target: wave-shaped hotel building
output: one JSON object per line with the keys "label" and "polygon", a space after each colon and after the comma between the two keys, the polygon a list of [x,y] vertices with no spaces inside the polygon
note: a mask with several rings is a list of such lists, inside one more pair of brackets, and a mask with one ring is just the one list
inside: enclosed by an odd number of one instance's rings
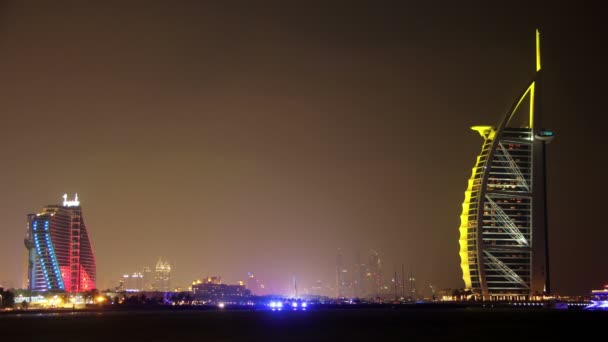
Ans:
{"label": "wave-shaped hotel building", "polygon": [[28,289],[32,291],[84,292],[96,288],[96,262],[88,233],[82,214],[82,210],[76,194],[74,200],[68,200],[66,194],[62,205],[47,205],[39,214],[29,214],[25,245],[28,251]]}
{"label": "wave-shaped hotel building", "polygon": [[548,260],[545,158],[546,145],[553,137],[553,133],[539,128],[539,104],[537,96],[541,73],[540,48],[540,36],[536,31],[536,72],[497,126],[475,126],[470,129],[477,131],[483,139],[481,151],[473,168],[465,194],[460,229],[460,255],[465,287],[473,292],[477,297],[489,300],[531,299],[550,292]]}

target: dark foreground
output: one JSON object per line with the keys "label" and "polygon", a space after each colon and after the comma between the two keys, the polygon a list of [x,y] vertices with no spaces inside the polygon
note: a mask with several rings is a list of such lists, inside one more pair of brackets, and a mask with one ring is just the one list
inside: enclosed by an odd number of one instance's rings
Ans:
{"label": "dark foreground", "polygon": [[328,309],[312,309],[305,311],[255,311],[233,310],[180,311],[154,310],[47,313],[33,313],[0,315],[0,341],[38,341],[42,342],[61,341],[282,341],[485,341],[507,340],[516,341],[542,341],[567,338],[580,340],[594,336],[603,341],[605,326],[608,322],[608,312],[593,312],[577,310],[461,308],[421,309],[377,308],[347,309],[332,308]]}

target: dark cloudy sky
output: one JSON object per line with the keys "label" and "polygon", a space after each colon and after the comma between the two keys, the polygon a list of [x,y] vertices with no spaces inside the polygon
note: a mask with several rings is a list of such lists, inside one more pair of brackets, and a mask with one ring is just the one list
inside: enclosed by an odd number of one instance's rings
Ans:
{"label": "dark cloudy sky", "polygon": [[79,193],[97,258],[99,287],[114,286],[121,274],[153,265],[160,255],[174,264],[174,285],[187,285],[193,278],[219,274],[230,283],[244,278],[250,270],[279,292],[287,289],[294,274],[303,288],[318,279],[333,282],[336,248],[341,248],[347,260],[375,248],[380,254],[387,274],[404,264],[413,266],[421,289],[429,282],[440,288],[462,287],[458,240],[459,214],[468,178],[482,141],[468,126],[497,123],[534,71],[534,28],[540,27],[543,39],[543,125],[558,132],[548,151],[551,264],[554,290],[564,293],[586,292],[608,282],[602,255],[608,232],[603,215],[608,187],[603,181],[605,170],[599,167],[606,145],[599,119],[605,112],[605,70],[600,21],[591,14],[599,10],[589,5],[574,8],[528,2],[478,3],[467,1],[422,5],[415,1],[333,3],[310,1],[1,1],[0,16],[0,282],[19,284],[23,274],[25,215],[61,200],[62,193]]}

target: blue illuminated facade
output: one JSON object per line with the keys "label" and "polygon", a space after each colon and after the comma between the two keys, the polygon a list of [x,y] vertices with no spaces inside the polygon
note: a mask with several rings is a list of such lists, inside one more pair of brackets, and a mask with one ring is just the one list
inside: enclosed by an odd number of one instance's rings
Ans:
{"label": "blue illuminated facade", "polygon": [[51,238],[49,228],[49,220],[34,220],[32,223],[32,235],[37,256],[35,266],[36,272],[33,274],[37,275],[35,283],[37,290],[65,290],[65,285],[62,278],[54,247]]}

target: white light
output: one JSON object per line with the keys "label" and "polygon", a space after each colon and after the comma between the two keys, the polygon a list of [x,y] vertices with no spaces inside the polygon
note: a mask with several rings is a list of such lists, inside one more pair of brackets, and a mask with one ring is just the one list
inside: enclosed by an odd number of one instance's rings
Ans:
{"label": "white light", "polygon": [[298,305],[297,302],[293,302],[292,305],[292,307],[297,308]]}
{"label": "white light", "polygon": [[62,205],[66,207],[79,206],[80,202],[79,204],[78,196],[79,195],[75,194],[74,200],[70,201],[67,200],[67,194],[65,194],[62,196],[64,200]]}
{"label": "white light", "polygon": [[282,308],[283,307],[283,303],[281,302],[277,302],[277,306],[278,308]]}
{"label": "white light", "polygon": [[225,307],[225,303],[222,302],[218,304],[218,306],[221,310],[222,309]]}
{"label": "white light", "polygon": [[304,308],[308,307],[307,306],[307,304],[308,303],[304,302],[300,305]]}
{"label": "white light", "polygon": [[277,305],[274,301],[272,303],[271,301],[269,305],[271,308],[275,308]]}

